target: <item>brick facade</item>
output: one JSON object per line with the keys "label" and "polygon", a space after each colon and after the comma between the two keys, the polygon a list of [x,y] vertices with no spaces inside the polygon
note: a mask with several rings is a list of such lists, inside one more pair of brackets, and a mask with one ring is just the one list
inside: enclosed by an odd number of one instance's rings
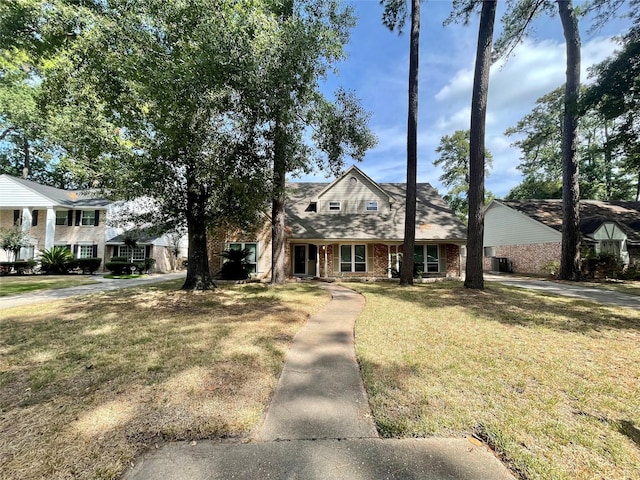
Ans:
{"label": "brick facade", "polygon": [[[559,261],[561,253],[561,247],[560,243],[543,243],[539,244],[501,246],[495,247],[495,257],[505,257],[511,260],[514,273],[544,274],[543,267],[550,262],[555,261]],[[483,267],[487,271],[492,270],[492,257],[484,257]]]}

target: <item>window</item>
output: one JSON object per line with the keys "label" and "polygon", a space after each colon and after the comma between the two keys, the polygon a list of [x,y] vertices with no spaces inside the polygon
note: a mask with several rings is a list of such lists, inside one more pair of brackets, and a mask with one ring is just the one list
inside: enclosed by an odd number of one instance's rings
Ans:
{"label": "window", "polygon": [[366,203],[366,210],[369,211],[377,211],[378,209],[378,201],[370,201]]}
{"label": "window", "polygon": [[138,261],[145,261],[145,246],[140,246],[132,248],[123,244],[121,247],[119,245],[118,256],[125,257],[135,262]]}
{"label": "window", "polygon": [[341,202],[339,201],[329,201],[329,203],[328,207],[329,211],[340,211],[341,209]]}
{"label": "window", "polygon": [[78,246],[78,258],[90,258],[94,257],[94,245],[90,244],[82,245],[82,244]]}
{"label": "window", "polygon": [[258,272],[257,265],[257,243],[253,242],[249,243],[230,243],[228,249],[231,250],[239,250],[246,249],[249,253],[245,259],[247,270],[250,274],[254,274]]}
{"label": "window", "polygon": [[366,245],[340,245],[340,272],[366,272]]}
{"label": "window", "polygon": [[56,226],[66,226],[68,223],[68,212],[63,210],[57,210],[56,213]]}
{"label": "window", "polygon": [[95,211],[93,210],[83,210],[81,216],[81,225],[86,226],[94,226],[95,224]]}
{"label": "window", "polygon": [[439,250],[438,245],[415,245],[414,250],[414,268],[419,271],[429,273],[439,273]]}

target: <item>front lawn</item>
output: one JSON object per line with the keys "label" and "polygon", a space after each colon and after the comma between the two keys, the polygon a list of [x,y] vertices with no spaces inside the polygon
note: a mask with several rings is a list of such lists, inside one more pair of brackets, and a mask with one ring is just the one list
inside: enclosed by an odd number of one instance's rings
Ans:
{"label": "front lawn", "polygon": [[259,423],[277,380],[289,342],[309,315],[319,310],[330,299],[327,292],[305,284],[292,284],[278,289],[260,284],[227,286],[215,292],[195,293],[180,291],[181,280],[162,284],[70,299],[37,306],[6,309],[0,312],[0,470],[2,479],[111,479],[119,476],[139,452],[170,440],[188,440],[245,436]]}
{"label": "front lawn", "polygon": [[382,435],[388,437],[453,436],[476,435],[492,446],[507,465],[526,479],[637,479],[640,463],[640,312],[558,297],[492,283],[482,292],[466,290],[458,281],[401,288],[387,284],[353,284],[367,299],[366,307],[356,326],[357,352],[375,418]]}
{"label": "front lawn", "polygon": [[4,275],[0,277],[0,296],[6,296],[48,289],[55,289],[78,286],[96,283],[90,276],[76,275]]}

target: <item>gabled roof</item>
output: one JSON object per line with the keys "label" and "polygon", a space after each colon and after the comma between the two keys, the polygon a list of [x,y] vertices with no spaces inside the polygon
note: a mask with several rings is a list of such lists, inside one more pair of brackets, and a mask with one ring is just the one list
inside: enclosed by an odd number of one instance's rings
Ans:
{"label": "gabled roof", "polygon": [[383,190],[378,183],[374,181],[358,168],[354,165],[350,166],[341,176],[337,177],[334,181],[327,185],[323,190],[318,193],[316,199],[322,196],[332,189],[333,187],[344,179],[351,175],[356,174],[354,175],[359,176],[369,182],[371,186],[385,197],[389,198],[389,193]]}
{"label": "gabled roof", "polygon": [[[286,226],[290,236],[296,239],[309,239],[333,241],[337,242],[351,240],[379,240],[383,242],[402,242],[404,238],[405,200],[406,183],[384,183],[376,184],[392,201],[390,211],[377,214],[328,214],[320,212],[307,211],[308,203],[317,198],[319,194],[327,189],[327,183],[291,183],[287,185],[288,195],[286,210]],[[428,183],[418,183],[417,190],[416,241],[442,240],[466,243],[466,227],[455,215],[446,203]]]}
{"label": "gabled roof", "polygon": [[89,190],[82,190],[76,191],[60,189],[42,184],[32,181],[4,174],[1,174],[0,178],[8,180],[18,185],[50,200],[53,204],[71,209],[76,208],[94,208],[105,207],[112,203],[110,200],[98,196],[97,191]]}
{"label": "gabled roof", "polygon": [[[593,233],[604,223],[610,222],[618,224],[627,236],[628,244],[640,244],[640,202],[624,201],[612,201],[580,200],[580,229],[582,234],[587,236]],[[558,231],[562,231],[562,200],[558,199],[548,200],[500,200],[495,202],[500,203],[524,214],[537,221]]]}

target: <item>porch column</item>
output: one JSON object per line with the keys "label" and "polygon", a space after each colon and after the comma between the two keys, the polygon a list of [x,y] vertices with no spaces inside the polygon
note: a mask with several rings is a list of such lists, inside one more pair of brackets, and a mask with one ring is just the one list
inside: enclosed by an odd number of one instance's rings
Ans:
{"label": "porch column", "polygon": [[392,269],[391,260],[391,245],[387,244],[388,254],[388,259],[387,276],[388,278],[392,278],[392,274],[391,269]]}
{"label": "porch column", "polygon": [[323,246],[324,256],[324,266],[325,268],[324,273],[324,277],[327,278],[328,276],[328,262],[327,245],[325,245]]}
{"label": "porch column", "polygon": [[319,277],[320,277],[320,258],[319,245],[316,244],[316,276]]}
{"label": "porch column", "polygon": [[51,207],[47,207],[46,220],[45,241],[44,250],[50,250],[54,245],[55,238],[56,220],[56,215],[55,210]]}
{"label": "porch column", "polygon": [[[29,234],[32,224],[32,213],[28,207],[24,207],[22,211],[22,219],[21,230],[24,236],[30,239],[33,237]],[[16,260],[26,258],[25,252],[25,248],[21,248],[17,254],[17,258],[13,259]]]}

